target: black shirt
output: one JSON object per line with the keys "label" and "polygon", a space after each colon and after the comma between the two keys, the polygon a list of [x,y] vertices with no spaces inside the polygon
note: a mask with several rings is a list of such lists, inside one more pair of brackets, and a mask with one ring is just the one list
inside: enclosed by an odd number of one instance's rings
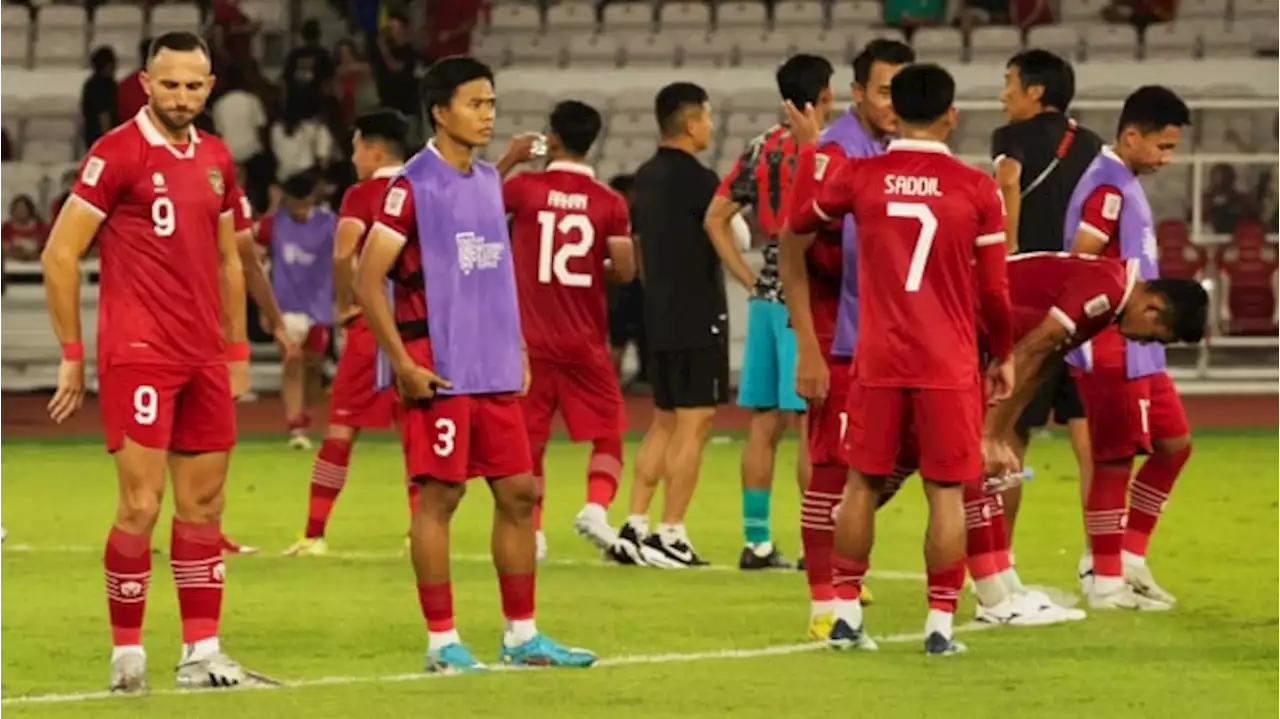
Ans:
{"label": "black shirt", "polygon": [[636,171],[632,210],[633,234],[640,246],[645,292],[645,322],[649,345],[654,350],[681,350],[713,347],[727,340],[727,304],[722,266],[709,237],[703,228],[704,216],[718,185],[718,176],[689,153],[673,148],[661,148]]}
{"label": "black shirt", "polygon": [[1044,112],[1028,120],[1003,126],[992,132],[991,153],[993,159],[1005,157],[1018,161],[1021,165],[1022,200],[1018,233],[1018,251],[1062,251],[1064,247],[1063,229],[1068,201],[1079,179],[1100,151],[1103,143],[1095,133],[1083,127],[1078,127],[1073,140],[1057,167],[1036,187],[1028,192],[1028,187],[1043,173],[1058,153],[1068,126],[1068,116],[1058,112]]}
{"label": "black shirt", "polygon": [[116,95],[117,85],[113,78],[93,75],[83,84],[81,102],[82,122],[86,147],[90,146],[100,137],[118,124]]}
{"label": "black shirt", "polygon": [[334,63],[327,50],[319,46],[303,45],[291,51],[287,58],[283,75],[287,94],[301,93],[311,98],[319,98],[323,92],[326,84],[335,75]]}
{"label": "black shirt", "polygon": [[376,37],[369,40],[368,54],[381,104],[414,118],[421,114],[417,74],[421,60],[412,44],[397,45],[389,44],[386,51],[400,67],[397,71],[389,66]]}

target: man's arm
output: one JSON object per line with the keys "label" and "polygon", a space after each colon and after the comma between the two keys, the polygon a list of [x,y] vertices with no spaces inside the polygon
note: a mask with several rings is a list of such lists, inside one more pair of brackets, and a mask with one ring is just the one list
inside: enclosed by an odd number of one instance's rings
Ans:
{"label": "man's arm", "polygon": [[995,176],[1005,208],[1005,229],[1007,240],[1006,244],[1009,254],[1017,253],[1019,243],[1019,231],[1021,208],[1021,163],[1012,157],[1003,156],[997,158],[995,167],[996,171]]}
{"label": "man's arm", "polygon": [[1010,437],[1015,430],[1017,421],[1035,394],[1040,385],[1062,359],[1064,352],[1060,349],[1070,337],[1070,330],[1053,316],[1049,316],[1017,342],[1012,351],[1015,383],[1011,396],[1004,401],[996,404],[988,410],[984,425],[984,435],[1002,440]]}
{"label": "man's arm", "polygon": [[1008,241],[1006,235],[1002,193],[989,178],[982,176],[975,200],[979,213],[979,234],[975,241],[975,256],[980,312],[988,339],[990,353],[999,360],[1007,359],[1012,348],[1012,320],[1006,260]]}
{"label": "man's arm", "polygon": [[757,189],[751,171],[758,158],[755,142],[735,163],[718,187],[705,212],[703,226],[721,262],[729,272],[749,293],[754,290],[756,277],[735,242],[732,226],[733,219],[748,205],[753,205],[757,200]]}
{"label": "man's arm", "polygon": [[219,216],[218,229],[218,242],[220,258],[220,286],[225,339],[231,344],[242,344],[247,341],[246,314],[246,278],[232,213],[228,211]]}
{"label": "man's arm", "polygon": [[498,171],[501,177],[505,177],[509,174],[519,165],[534,158],[533,149],[536,140],[541,136],[537,132],[527,132],[516,136],[511,139],[504,155],[495,163],[495,167]]}
{"label": "man's arm", "polygon": [[381,348],[387,355],[398,375],[410,370],[414,364],[397,329],[393,311],[384,291],[384,281],[394,265],[406,241],[403,236],[379,223],[375,223],[366,239],[355,275],[354,289],[356,297],[363,308],[367,322]]}
{"label": "man's arm", "polygon": [[47,306],[55,335],[62,346],[79,345],[82,341],[80,318],[80,297],[81,275],[78,262],[93,241],[105,217],[96,209],[72,195],[58,214],[41,256]]}
{"label": "man's arm", "polygon": [[621,196],[615,196],[613,207],[608,219],[608,225],[605,229],[609,264],[608,275],[612,282],[624,285],[633,281],[637,273],[637,261],[634,244],[631,234],[629,211],[625,201]]}
{"label": "man's arm", "polygon": [[1073,254],[1100,255],[1110,241],[1114,238],[1119,227],[1119,219],[1122,209],[1123,197],[1119,189],[1113,186],[1106,185],[1096,188],[1086,199],[1081,210],[1079,226],[1076,230],[1070,250]]}
{"label": "man's arm", "polygon": [[[796,337],[798,351],[802,346],[807,351],[817,350],[819,346],[811,312],[811,302],[806,266],[806,252],[814,240],[814,233],[798,233],[788,224],[784,228],[779,241],[779,275],[792,328]],[[818,182],[816,170],[816,149],[812,144],[803,145],[798,154],[790,200],[789,216],[796,216],[797,211],[812,205]]]}
{"label": "man's arm", "polygon": [[282,328],[282,316],[269,279],[258,255],[251,227],[236,233],[236,244],[244,274],[245,290],[264,316],[271,329]]}
{"label": "man's arm", "polygon": [[338,321],[342,321],[351,314],[353,308],[356,249],[366,229],[362,221],[349,216],[343,216],[338,223],[335,235],[333,260],[333,272],[336,314]]}

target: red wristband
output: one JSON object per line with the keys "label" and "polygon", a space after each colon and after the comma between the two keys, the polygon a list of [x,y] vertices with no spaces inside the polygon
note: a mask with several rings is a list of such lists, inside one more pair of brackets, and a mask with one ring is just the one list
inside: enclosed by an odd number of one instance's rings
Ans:
{"label": "red wristband", "polygon": [[84,361],[84,345],[80,342],[69,342],[62,344],[62,359],[66,361]]}
{"label": "red wristband", "polygon": [[228,345],[227,353],[228,361],[236,362],[243,361],[248,361],[250,356],[250,351],[247,342],[235,342]]}

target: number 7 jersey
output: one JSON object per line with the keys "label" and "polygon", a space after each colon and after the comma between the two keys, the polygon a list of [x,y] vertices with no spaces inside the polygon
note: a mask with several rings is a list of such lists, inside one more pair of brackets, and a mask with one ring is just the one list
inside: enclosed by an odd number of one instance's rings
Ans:
{"label": "number 7 jersey", "polygon": [[596,179],[591,168],[576,163],[551,162],[544,171],[520,173],[504,183],[504,201],[511,223],[511,240],[523,329],[530,359],[570,363],[594,362],[608,356],[605,263],[610,238],[630,238],[628,206],[622,196]]}
{"label": "number 7 jersey", "polygon": [[971,388],[979,377],[977,337],[978,307],[988,330],[993,356],[1002,357],[1009,353],[1011,320],[1004,256],[1004,212],[997,186],[990,176],[953,158],[943,143],[914,140],[895,140],[883,156],[846,162],[821,190],[811,209],[795,221],[797,232],[852,212],[858,224],[859,333],[854,355],[856,379],[865,386],[941,389]]}

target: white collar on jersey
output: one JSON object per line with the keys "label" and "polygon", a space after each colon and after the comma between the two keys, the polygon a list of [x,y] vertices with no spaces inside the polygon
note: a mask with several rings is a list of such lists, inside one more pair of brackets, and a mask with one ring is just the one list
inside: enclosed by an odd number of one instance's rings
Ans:
{"label": "white collar on jersey", "polygon": [[378,168],[371,176],[371,179],[381,179],[394,177],[397,174],[403,169],[403,165],[392,165]]}
{"label": "white collar on jersey", "polygon": [[172,145],[155,126],[148,112],[148,108],[144,106],[136,115],[134,119],[142,135],[149,145],[155,147],[164,146],[176,157],[180,159],[189,159],[194,157],[196,144],[200,141],[195,125],[188,126],[190,141],[183,150],[179,150]]}
{"label": "white collar on jersey", "polygon": [[551,171],[562,171],[580,174],[594,178],[595,174],[594,169],[587,165],[574,162],[564,161],[552,161],[546,165],[546,170]]}
{"label": "white collar on jersey", "polygon": [[931,140],[898,138],[890,141],[887,148],[888,151],[902,151],[929,152],[950,155],[951,151],[945,143]]}
{"label": "white collar on jersey", "polygon": [[1126,263],[1126,280],[1125,289],[1116,309],[1115,314],[1118,323],[1122,311],[1129,300],[1138,280],[1139,260],[1135,258],[1129,259]]}

